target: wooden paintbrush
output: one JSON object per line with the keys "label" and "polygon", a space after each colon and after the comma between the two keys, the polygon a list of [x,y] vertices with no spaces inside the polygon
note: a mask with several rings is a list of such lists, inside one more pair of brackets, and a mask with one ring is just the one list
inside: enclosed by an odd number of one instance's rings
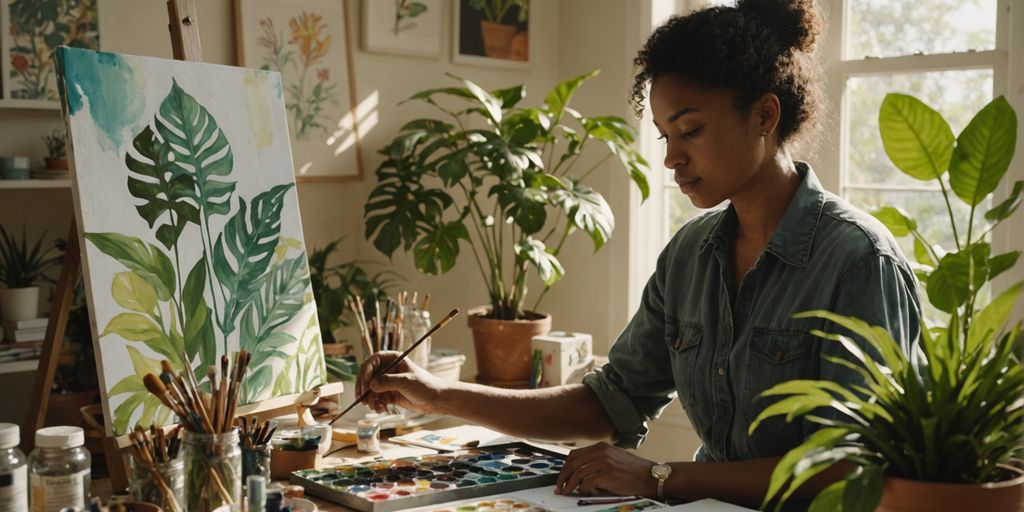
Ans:
{"label": "wooden paintbrush", "polygon": [[[398,357],[385,367],[376,371],[370,379],[371,381],[379,376],[387,373],[391,370],[407,357],[410,353],[426,339],[445,325],[460,312],[458,308],[452,310],[449,314],[438,322],[407,349],[398,356]],[[331,425],[357,405],[365,400],[371,392],[368,388],[351,404],[339,413],[330,423]]]}

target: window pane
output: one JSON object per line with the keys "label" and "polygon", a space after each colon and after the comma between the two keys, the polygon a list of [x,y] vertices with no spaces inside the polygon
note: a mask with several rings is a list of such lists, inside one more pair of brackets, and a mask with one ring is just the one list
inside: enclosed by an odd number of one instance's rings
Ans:
{"label": "window pane", "polygon": [[846,95],[847,115],[844,123],[849,143],[846,153],[845,182],[855,184],[879,184],[920,187],[933,184],[908,177],[892,165],[884,150],[879,132],[878,115],[880,106],[887,92],[896,92],[913,95],[939,112],[950,125],[955,136],[963,129],[974,115],[992,99],[993,74],[991,69],[980,69],[859,77],[848,78]]}
{"label": "window pane", "polygon": [[879,57],[889,57],[914,54],[920,52],[928,54],[991,50],[995,48],[996,0],[848,0],[846,18],[847,59],[861,59],[868,56]]}

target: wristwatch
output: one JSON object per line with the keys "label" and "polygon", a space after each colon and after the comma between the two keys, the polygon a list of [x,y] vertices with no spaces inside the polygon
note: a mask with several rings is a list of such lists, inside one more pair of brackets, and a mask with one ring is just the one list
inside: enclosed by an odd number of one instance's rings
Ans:
{"label": "wristwatch", "polygon": [[664,501],[664,484],[665,482],[672,472],[672,468],[667,464],[656,464],[651,469],[651,475],[658,480],[658,498],[660,501]]}

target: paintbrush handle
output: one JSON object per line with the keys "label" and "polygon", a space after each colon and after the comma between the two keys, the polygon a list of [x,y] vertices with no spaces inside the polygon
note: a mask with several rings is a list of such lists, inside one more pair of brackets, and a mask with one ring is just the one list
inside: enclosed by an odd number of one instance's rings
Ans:
{"label": "paintbrush handle", "polygon": [[[407,349],[389,364],[385,367],[377,371],[371,376],[370,381],[389,372],[401,362],[426,339],[445,325],[460,312],[458,308],[451,311],[447,316],[439,321]],[[371,392],[368,388],[355,401],[337,415],[330,423],[331,425],[357,405],[365,400]]]}

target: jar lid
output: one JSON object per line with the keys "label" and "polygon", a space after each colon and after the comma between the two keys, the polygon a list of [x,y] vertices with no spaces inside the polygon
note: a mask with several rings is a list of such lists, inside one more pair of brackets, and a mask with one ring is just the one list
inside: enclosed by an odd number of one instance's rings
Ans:
{"label": "jar lid", "polygon": [[83,446],[85,442],[83,429],[79,427],[69,426],[55,426],[41,429],[36,432],[35,441],[36,446],[43,448],[56,448],[65,449]]}
{"label": "jar lid", "polygon": [[0,423],[0,449],[8,449],[16,447],[20,444],[20,431],[18,425],[7,423]]}

